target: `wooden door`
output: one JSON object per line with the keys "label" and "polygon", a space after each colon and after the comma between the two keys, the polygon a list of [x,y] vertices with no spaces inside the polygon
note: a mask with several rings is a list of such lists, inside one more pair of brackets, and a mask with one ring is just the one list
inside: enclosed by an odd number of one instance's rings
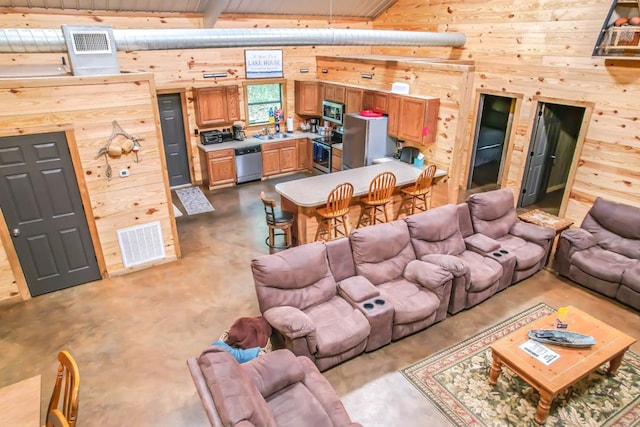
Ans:
{"label": "wooden door", "polygon": [[181,98],[180,94],[158,95],[158,104],[167,169],[170,187],[186,185],[191,183],[190,172],[182,110]]}
{"label": "wooden door", "polygon": [[214,88],[194,89],[196,120],[197,125],[203,127],[223,124],[227,121],[226,116],[226,93],[224,87]]}
{"label": "wooden door", "polygon": [[388,118],[388,134],[391,136],[398,136],[399,121],[400,107],[400,97],[396,95],[389,95],[388,106],[388,112],[387,110]]}
{"label": "wooden door", "polygon": [[388,103],[389,95],[385,93],[379,92],[375,92],[373,95],[373,105],[372,110],[382,113],[386,113],[388,109]]}
{"label": "wooden door", "polygon": [[306,116],[319,116],[321,113],[320,84],[318,82],[302,81],[295,81],[295,110],[296,114]]}
{"label": "wooden door", "polygon": [[426,110],[425,100],[416,98],[402,97],[400,100],[398,128],[398,137],[402,139],[414,142],[422,142],[424,121]]}
{"label": "wooden door", "polygon": [[297,149],[296,144],[294,141],[293,144],[289,146],[284,147],[279,150],[280,172],[288,172],[297,170],[298,162]]}
{"label": "wooden door", "polygon": [[362,104],[363,90],[355,88],[347,88],[345,95],[345,114],[354,113],[359,113],[362,109]]}
{"label": "wooden door", "polygon": [[239,94],[238,87],[239,86],[234,85],[230,86],[227,86],[225,90],[226,100],[226,122],[229,123],[240,120]]}
{"label": "wooden door", "polygon": [[71,158],[64,132],[0,138],[0,205],[31,295],[35,296],[96,280],[101,278]]}
{"label": "wooden door", "polygon": [[372,91],[363,91],[362,102],[362,109],[366,110],[370,110],[373,109],[374,103],[374,92]]}
{"label": "wooden door", "polygon": [[266,150],[265,151],[263,147],[262,156],[263,172],[263,176],[268,176],[280,173],[280,154],[278,149]]}

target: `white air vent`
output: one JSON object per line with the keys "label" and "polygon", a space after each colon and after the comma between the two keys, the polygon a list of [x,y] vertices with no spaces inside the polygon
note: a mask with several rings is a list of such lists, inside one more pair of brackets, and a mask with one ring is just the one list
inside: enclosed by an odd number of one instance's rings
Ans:
{"label": "white air vent", "polygon": [[148,224],[117,230],[118,239],[124,266],[126,268],[165,258],[164,244],[161,231],[161,226],[159,220]]}
{"label": "white air vent", "polygon": [[77,76],[92,75],[120,74],[120,69],[117,54],[117,48],[113,34],[113,29],[109,26],[81,26],[63,25],[62,28],[72,73]]}
{"label": "white air vent", "polygon": [[105,31],[81,31],[83,32],[70,31],[73,43],[73,49],[75,54],[111,54],[111,46],[108,33]]}

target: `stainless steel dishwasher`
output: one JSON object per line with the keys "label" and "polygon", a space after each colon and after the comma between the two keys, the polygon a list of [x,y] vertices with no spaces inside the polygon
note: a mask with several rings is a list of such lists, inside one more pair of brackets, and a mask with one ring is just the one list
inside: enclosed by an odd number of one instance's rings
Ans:
{"label": "stainless steel dishwasher", "polygon": [[261,179],[262,175],[262,157],[260,145],[246,147],[235,149],[235,155],[237,179],[238,184],[255,180]]}

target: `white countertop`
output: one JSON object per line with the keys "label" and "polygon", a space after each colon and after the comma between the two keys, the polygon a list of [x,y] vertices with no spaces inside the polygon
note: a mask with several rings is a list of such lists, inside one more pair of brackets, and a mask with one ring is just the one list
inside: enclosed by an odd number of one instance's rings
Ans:
{"label": "white countertop", "polygon": [[272,143],[292,140],[304,138],[315,138],[320,136],[316,133],[296,131],[290,133],[286,133],[287,137],[278,139],[264,140],[256,138],[252,135],[246,138],[242,141],[232,141],[208,145],[198,144],[198,148],[204,152],[217,151],[232,148],[232,149],[243,148],[258,145],[268,144]]}
{"label": "white countertop", "polygon": [[[415,182],[422,169],[399,161],[391,161],[384,163],[322,175],[276,184],[275,190],[282,196],[299,206],[308,207],[313,207],[325,204],[327,197],[333,188],[342,183],[349,182],[354,186],[354,198],[368,193],[371,180],[378,174],[389,170],[396,175],[396,186],[401,186]],[[438,169],[435,176],[442,177],[446,175],[446,171]]]}

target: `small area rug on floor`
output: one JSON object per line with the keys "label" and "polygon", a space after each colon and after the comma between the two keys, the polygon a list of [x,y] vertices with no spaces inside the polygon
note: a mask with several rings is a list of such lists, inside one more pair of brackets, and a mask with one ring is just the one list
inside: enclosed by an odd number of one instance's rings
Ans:
{"label": "small area rug on floor", "polygon": [[179,217],[183,215],[179,208],[174,204],[173,203],[173,207],[174,217]]}
{"label": "small area rug on floor", "polygon": [[[541,303],[479,334],[401,370],[402,374],[436,407],[456,426],[538,426],[534,419],[539,398],[539,393],[504,366],[495,387],[488,383],[491,354],[490,345],[497,340],[543,316],[553,313],[555,309]],[[554,399],[545,426],[636,426],[640,424],[640,356],[628,350],[617,373],[614,377],[607,376],[605,364],[595,372],[584,378]]]}
{"label": "small area rug on floor", "polygon": [[213,207],[208,200],[199,187],[188,187],[190,188],[177,189],[175,191],[183,206],[186,211],[187,215],[192,215],[214,211]]}

